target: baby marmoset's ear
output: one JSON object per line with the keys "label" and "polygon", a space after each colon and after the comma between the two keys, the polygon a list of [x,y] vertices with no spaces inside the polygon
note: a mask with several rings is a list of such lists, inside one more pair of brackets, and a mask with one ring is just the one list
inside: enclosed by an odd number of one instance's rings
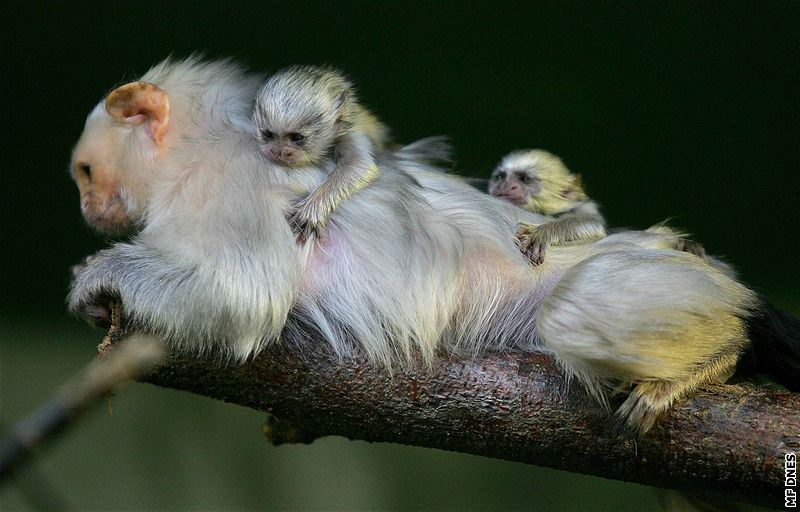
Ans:
{"label": "baby marmoset's ear", "polygon": [[112,117],[134,125],[143,125],[148,135],[157,146],[161,147],[168,131],[170,106],[167,93],[156,85],[142,81],[127,83],[112,91],[107,97],[105,103],[105,109]]}
{"label": "baby marmoset's ear", "polygon": [[580,174],[574,174],[569,177],[568,181],[568,185],[563,194],[563,198],[573,201],[582,201],[587,199],[587,196],[583,188],[582,182],[582,178]]}
{"label": "baby marmoset's ear", "polygon": [[334,101],[334,110],[338,113],[337,120],[337,125],[342,129],[346,131],[352,128],[355,123],[354,115],[357,115],[358,109],[353,107],[356,103],[353,91],[349,88],[343,90],[336,95]]}

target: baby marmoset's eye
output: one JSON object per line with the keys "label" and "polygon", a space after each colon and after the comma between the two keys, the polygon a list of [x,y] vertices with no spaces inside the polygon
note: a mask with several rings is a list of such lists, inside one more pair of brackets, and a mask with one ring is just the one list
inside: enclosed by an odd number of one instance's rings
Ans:
{"label": "baby marmoset's eye", "polygon": [[302,134],[298,133],[291,133],[290,135],[289,133],[290,140],[295,143],[299,143],[305,140],[306,137]]}
{"label": "baby marmoset's eye", "polygon": [[494,175],[493,179],[497,181],[504,179],[505,179],[506,175],[506,173],[504,172],[498,172]]}
{"label": "baby marmoset's eye", "polygon": [[533,175],[528,173],[529,172],[517,172],[519,173],[515,173],[516,179],[521,183],[526,184],[533,181],[537,181],[536,180]]}
{"label": "baby marmoset's eye", "polygon": [[275,137],[274,133],[268,130],[262,130],[261,134],[263,139],[266,140],[271,140]]}

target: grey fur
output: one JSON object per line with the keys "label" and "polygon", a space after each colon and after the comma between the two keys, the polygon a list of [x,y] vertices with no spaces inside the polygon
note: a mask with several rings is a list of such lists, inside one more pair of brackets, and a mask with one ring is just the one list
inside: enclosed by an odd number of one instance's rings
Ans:
{"label": "grey fur", "polygon": [[267,156],[271,155],[291,167],[312,166],[325,170],[328,159],[334,164],[327,179],[297,204],[292,219],[304,239],[324,233],[331,213],[353,194],[371,183],[379,172],[373,155],[385,146],[389,131],[375,117],[359,104],[352,84],[342,73],[331,68],[311,66],[295,66],[280,71],[265,81],[258,91],[253,117],[259,139]]}

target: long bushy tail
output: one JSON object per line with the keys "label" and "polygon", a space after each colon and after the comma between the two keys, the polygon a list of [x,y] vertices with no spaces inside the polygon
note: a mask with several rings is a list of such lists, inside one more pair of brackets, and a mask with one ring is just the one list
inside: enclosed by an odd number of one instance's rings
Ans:
{"label": "long bushy tail", "polygon": [[746,370],[766,374],[790,390],[796,392],[800,391],[800,318],[784,311],[778,310],[766,302],[747,323],[749,337],[753,344],[752,350],[753,359],[748,362]]}

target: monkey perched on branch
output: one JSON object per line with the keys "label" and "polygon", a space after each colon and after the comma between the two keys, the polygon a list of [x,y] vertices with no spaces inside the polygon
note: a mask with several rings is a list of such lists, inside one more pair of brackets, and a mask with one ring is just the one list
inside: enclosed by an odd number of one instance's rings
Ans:
{"label": "monkey perched on branch", "polygon": [[325,181],[300,202],[292,217],[293,224],[298,228],[303,239],[323,233],[332,212],[351,195],[374,181],[379,172],[373,153],[384,148],[388,135],[386,127],[358,102],[353,86],[342,73],[332,69],[312,66],[295,66],[278,72],[264,83],[258,91],[253,115],[258,137],[267,156],[275,162],[290,168],[309,166],[326,168],[325,163],[331,161],[333,168]]}
{"label": "monkey perched on branch", "polygon": [[[613,391],[634,386],[620,412],[632,428],[644,431],[675,400],[733,371],[740,353],[749,347],[748,324],[760,318],[762,307],[754,293],[705,260],[673,249],[677,236],[667,232],[622,232],[591,243],[551,246],[546,262],[532,268],[513,239],[518,220],[540,224],[549,219],[483,193],[402,151],[376,154],[381,172],[372,183],[333,210],[327,234],[319,244],[297,244],[286,216],[294,203],[329,178],[324,170],[313,167],[288,169],[265,158],[249,117],[261,78],[228,61],[204,62],[195,57],[160,62],[139,80],[114,89],[91,113],[73,154],[72,169],[81,192],[84,218],[101,231],[141,230],[129,243],[118,243],[94,256],[75,277],[69,300],[71,311],[89,318],[112,297],[121,301],[125,317],[141,330],[162,336],[174,349],[244,361],[280,338],[317,337],[345,356],[356,343],[376,364],[409,364],[416,356],[427,362],[442,350],[468,354],[495,348],[545,349],[551,351],[566,373],[579,379],[588,391],[603,402]],[[792,342],[772,328],[772,345],[788,346]]]}

